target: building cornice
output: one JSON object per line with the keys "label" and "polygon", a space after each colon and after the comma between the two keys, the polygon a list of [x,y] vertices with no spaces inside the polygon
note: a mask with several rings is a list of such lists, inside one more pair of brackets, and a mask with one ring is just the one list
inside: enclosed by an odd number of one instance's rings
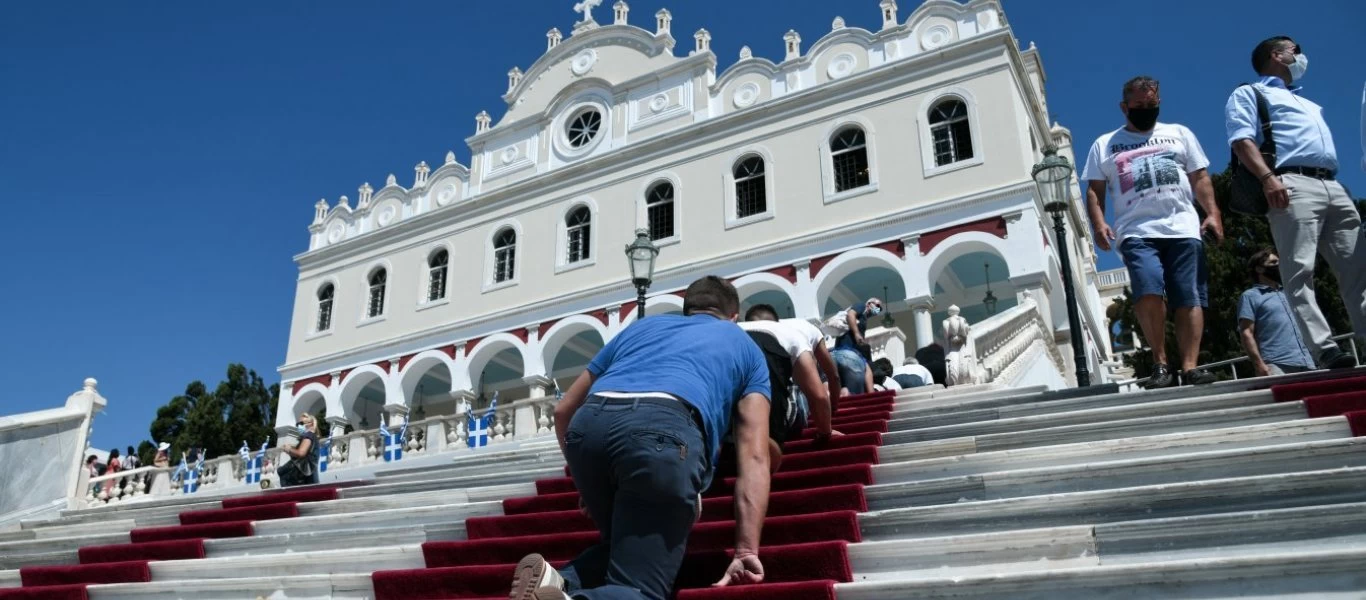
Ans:
{"label": "building cornice", "polygon": [[[932,53],[926,53],[854,74],[834,85],[819,86],[787,95],[764,104],[762,110],[743,110],[700,122],[513,184],[384,228],[384,235],[368,234],[294,256],[301,271],[361,255],[399,239],[409,239],[460,223],[457,232],[480,226],[483,222],[471,220],[536,198],[541,201],[521,208],[535,208],[563,199],[562,195],[547,200],[546,189],[569,190],[565,195],[578,195],[585,192],[578,187],[594,182],[599,189],[641,176],[626,170],[649,163],[665,155],[675,155],[681,163],[696,157],[684,155],[704,145],[726,138],[735,138],[735,133],[789,120],[793,121],[783,131],[809,126],[823,118],[812,114],[818,109],[894,87],[967,64],[1011,47],[1014,39],[1008,27],[952,44]],[[899,94],[870,100],[864,107],[892,102],[930,90],[933,86],[916,86]],[[988,64],[960,79],[972,78],[1001,69],[1001,64]],[[1010,66],[1023,70],[1017,51],[1008,53]],[[623,173],[612,180],[602,180],[602,173]],[[953,82],[939,82],[934,87],[949,85]],[[732,145],[750,142],[744,139]]]}

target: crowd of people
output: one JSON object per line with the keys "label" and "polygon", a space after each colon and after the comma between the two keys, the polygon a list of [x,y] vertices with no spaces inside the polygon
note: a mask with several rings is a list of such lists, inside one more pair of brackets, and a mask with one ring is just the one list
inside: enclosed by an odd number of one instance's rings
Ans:
{"label": "crowd of people", "polygon": [[[1258,374],[1279,374],[1321,368],[1337,369],[1356,366],[1356,358],[1340,350],[1317,303],[1313,284],[1315,259],[1321,256],[1334,271],[1355,335],[1366,336],[1366,246],[1361,241],[1361,219],[1352,197],[1336,178],[1339,162],[1321,107],[1304,97],[1296,83],[1305,76],[1309,59],[1290,37],[1278,36],[1259,42],[1252,52],[1251,63],[1259,78],[1234,90],[1225,107],[1226,133],[1233,157],[1259,184],[1263,198],[1252,199],[1269,223],[1275,248],[1254,253],[1247,262],[1254,284],[1242,296],[1238,312],[1240,336]],[[1195,135],[1183,125],[1158,122],[1161,102],[1159,82],[1141,75],[1123,84],[1120,108],[1126,119],[1124,126],[1100,136],[1090,149],[1083,174],[1088,208],[1097,246],[1108,252],[1116,243],[1129,274],[1136,318],[1154,356],[1148,389],[1212,383],[1217,378],[1196,366],[1204,327],[1204,309],[1209,306],[1205,244],[1224,242],[1222,216],[1207,169],[1210,163]],[[1167,314],[1173,318],[1179,356],[1168,358],[1165,341]],[[1114,198],[1114,226],[1105,218],[1106,195]]]}

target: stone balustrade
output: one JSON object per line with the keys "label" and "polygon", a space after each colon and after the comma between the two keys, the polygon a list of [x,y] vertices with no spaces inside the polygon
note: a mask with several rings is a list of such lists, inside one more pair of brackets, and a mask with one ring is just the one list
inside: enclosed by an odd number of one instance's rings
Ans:
{"label": "stone balustrade", "polygon": [[1034,345],[1042,346],[1055,367],[1061,372],[1065,370],[1065,363],[1052,338],[1038,306],[1031,297],[1016,306],[973,326],[961,359],[966,363],[958,367],[959,372],[967,374],[967,379],[975,383],[1012,380],[1013,370],[1019,367],[1021,357]]}

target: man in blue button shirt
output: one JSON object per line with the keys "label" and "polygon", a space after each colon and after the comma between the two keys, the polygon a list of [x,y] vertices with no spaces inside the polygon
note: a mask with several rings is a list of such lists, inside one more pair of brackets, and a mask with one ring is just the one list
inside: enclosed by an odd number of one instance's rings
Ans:
{"label": "man in blue button shirt", "polygon": [[1269,248],[1254,254],[1247,262],[1256,285],[1243,293],[1239,303],[1238,316],[1240,339],[1253,364],[1257,376],[1278,375],[1314,370],[1314,358],[1305,344],[1280,285],[1279,257]]}
{"label": "man in blue button shirt", "polygon": [[765,575],[757,554],[769,490],[769,413],[771,392],[767,364],[758,346],[736,324],[740,301],[733,285],[710,275],[694,282],[685,290],[684,316],[662,315],[639,320],[611,339],[574,383],[555,407],[555,431],[586,512],[600,530],[602,540],[557,572],[538,554],[527,555],[516,568],[511,597],[516,600],[609,599],[671,599],[672,586],[683,559],[688,535],[701,510],[700,494],[710,484],[722,439],[734,428],[738,473],[734,492],[735,556],[718,585],[759,583]]}
{"label": "man in blue button shirt", "polygon": [[1366,243],[1361,243],[1360,217],[1352,199],[1335,177],[1339,167],[1332,136],[1323,118],[1321,107],[1299,95],[1300,87],[1289,87],[1304,76],[1309,61],[1299,45],[1285,35],[1262,41],[1252,52],[1252,65],[1261,77],[1253,86],[1267,99],[1276,153],[1276,165],[1266,165],[1258,149],[1262,139],[1255,92],[1246,85],[1235,90],[1226,104],[1226,128],[1232,149],[1244,166],[1261,179],[1269,208],[1267,216],[1280,261],[1280,271],[1288,300],[1321,367],[1344,368],[1355,366],[1355,360],[1332,341],[1332,331],[1317,305],[1313,283],[1315,255],[1322,255],[1337,275],[1341,294],[1356,336],[1366,335]]}

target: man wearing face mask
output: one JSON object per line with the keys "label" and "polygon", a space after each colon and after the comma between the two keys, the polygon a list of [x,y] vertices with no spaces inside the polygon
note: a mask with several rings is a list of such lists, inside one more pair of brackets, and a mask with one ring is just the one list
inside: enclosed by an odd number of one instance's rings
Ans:
{"label": "man wearing face mask", "polygon": [[[1173,309],[1180,354],[1181,379],[1187,384],[1208,384],[1216,380],[1212,374],[1196,368],[1204,324],[1202,311],[1207,304],[1207,273],[1201,230],[1218,242],[1223,242],[1223,228],[1207,167],[1209,162],[1194,134],[1186,126],[1158,122],[1160,99],[1158,81],[1141,75],[1124,83],[1120,108],[1126,117],[1126,126],[1100,136],[1092,145],[1083,174],[1087,182],[1087,205],[1098,247],[1108,252],[1116,239],[1130,278],[1138,321],[1153,354],[1154,368],[1146,386],[1150,389],[1169,387],[1179,384],[1166,354],[1165,325],[1168,308]],[[1115,200],[1113,230],[1105,219],[1105,199],[1112,189]],[[1198,201],[1206,216],[1202,222],[1195,205]]]}
{"label": "man wearing face mask", "polygon": [[841,380],[849,394],[856,395],[872,391],[873,379],[868,357],[864,355],[867,349],[866,334],[868,318],[880,315],[883,307],[880,299],[874,297],[867,299],[864,303],[851,306],[843,312],[849,329],[837,338],[832,353],[839,367]]}
{"label": "man wearing face mask", "polygon": [[[1300,87],[1289,87],[1304,78],[1309,61],[1299,45],[1287,36],[1276,36],[1259,43],[1252,52],[1252,65],[1261,77],[1254,84],[1237,87],[1226,104],[1226,127],[1230,144],[1239,161],[1261,180],[1269,208],[1267,217],[1280,261],[1279,269],[1290,306],[1319,365],[1329,368],[1355,367],[1355,360],[1331,341],[1332,331],[1317,305],[1313,281],[1315,257],[1321,254],[1337,275],[1340,291],[1356,336],[1366,336],[1366,243],[1361,243],[1360,217],[1352,199],[1336,178],[1338,162],[1332,137],[1322,115],[1322,108],[1299,95]],[[1267,165],[1259,149],[1262,136],[1257,107],[1257,92],[1267,101],[1276,156],[1274,165]]]}
{"label": "man wearing face mask", "polygon": [[1238,312],[1240,339],[1253,364],[1257,376],[1278,375],[1314,370],[1314,358],[1300,333],[1280,284],[1279,258],[1272,249],[1264,249],[1254,254],[1247,263],[1256,284],[1241,295]]}

